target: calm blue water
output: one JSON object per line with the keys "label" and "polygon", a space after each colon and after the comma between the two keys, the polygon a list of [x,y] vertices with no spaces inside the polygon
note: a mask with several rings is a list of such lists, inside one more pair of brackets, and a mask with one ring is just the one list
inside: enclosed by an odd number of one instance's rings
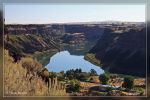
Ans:
{"label": "calm blue water", "polygon": [[67,51],[62,51],[60,52],[59,52],[54,55],[50,58],[50,62],[46,65],[46,68],[50,71],[56,72],[65,71],[72,69],[74,69],[81,68],[83,72],[90,72],[91,69],[95,69],[96,70],[98,74],[104,73],[104,72],[101,68],[97,66],[92,64],[92,63],[89,62],[84,59],[84,56],[70,55],[71,54]]}

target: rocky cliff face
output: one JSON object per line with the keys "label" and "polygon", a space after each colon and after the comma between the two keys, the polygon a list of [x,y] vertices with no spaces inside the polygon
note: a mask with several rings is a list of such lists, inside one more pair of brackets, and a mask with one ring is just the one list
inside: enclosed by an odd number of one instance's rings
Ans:
{"label": "rocky cliff face", "polygon": [[145,76],[146,72],[146,32],[144,27],[142,30],[132,29],[126,32],[125,32],[120,33],[114,32],[110,29],[106,29],[105,33],[104,33],[98,41],[97,44],[88,52],[95,54],[96,59],[100,60],[102,68],[109,71],[109,72],[116,73],[126,74],[133,75],[141,76]]}
{"label": "rocky cliff face", "polygon": [[104,32],[104,28],[103,28],[98,25],[94,25],[82,24],[84,25],[80,24],[82,25],[78,24],[80,25],[64,25],[65,29],[66,34],[67,33],[72,33],[70,34],[77,33],[83,33],[85,37],[85,39],[92,40],[98,39],[103,33]]}
{"label": "rocky cliff face", "polygon": [[8,49],[10,53],[14,58],[18,59],[26,54],[32,54],[37,51],[41,52],[47,50],[56,49],[60,49],[60,47],[59,43],[61,42],[59,38],[61,37],[62,31],[61,29],[57,29],[44,25],[11,25],[9,26],[5,26],[5,35],[4,44],[5,49]]}
{"label": "rocky cliff face", "polygon": [[48,24],[39,25],[33,24],[34,25],[29,24],[31,25],[6,25],[5,28],[5,37],[4,41],[6,50],[7,48],[12,56],[14,55],[18,57],[23,55],[26,53],[31,53],[31,54],[37,51],[41,51],[40,52],[51,49],[60,49],[60,45],[64,43],[71,44],[79,44],[83,42],[84,41],[94,40],[99,38],[103,32],[103,28],[97,27],[99,26],[77,25],[66,25],[52,24],[54,25]]}

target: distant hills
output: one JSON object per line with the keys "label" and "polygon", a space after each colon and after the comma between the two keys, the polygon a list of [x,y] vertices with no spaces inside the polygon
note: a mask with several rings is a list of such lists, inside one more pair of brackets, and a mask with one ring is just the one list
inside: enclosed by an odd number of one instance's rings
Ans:
{"label": "distant hills", "polygon": [[59,23],[54,23],[40,24],[5,24],[8,25],[69,25],[72,24],[70,25],[75,24],[118,24],[118,25],[123,23],[126,24],[145,24],[145,22],[133,22],[121,21],[117,21],[110,20],[106,21],[96,21],[82,22],[73,22]]}

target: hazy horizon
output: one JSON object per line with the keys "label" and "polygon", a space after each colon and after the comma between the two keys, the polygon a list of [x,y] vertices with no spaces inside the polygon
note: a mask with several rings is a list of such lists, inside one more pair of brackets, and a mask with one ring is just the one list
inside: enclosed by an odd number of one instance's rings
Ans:
{"label": "hazy horizon", "polygon": [[75,23],[94,22],[116,21],[123,22],[145,22],[145,5],[5,5],[5,24],[56,24]]}
{"label": "hazy horizon", "polygon": [[122,23],[120,22],[129,23],[146,23],[143,21],[136,22],[132,21],[133,22],[129,21],[114,21],[116,20],[112,21],[107,20],[105,21],[97,21],[83,22],[72,22],[58,23],[5,23],[5,25],[28,25],[32,24],[30,25],[34,24],[38,25],[43,24],[76,24],[89,23],[95,23],[100,22],[98,23],[103,22],[101,23],[106,22],[118,22]]}

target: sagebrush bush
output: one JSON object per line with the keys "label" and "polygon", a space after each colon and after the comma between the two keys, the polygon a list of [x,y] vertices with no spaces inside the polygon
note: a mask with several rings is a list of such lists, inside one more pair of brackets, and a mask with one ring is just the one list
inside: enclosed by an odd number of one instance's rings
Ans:
{"label": "sagebrush bush", "polygon": [[[53,96],[53,95],[57,96],[66,95],[65,86],[60,84],[58,83],[60,82],[55,83],[52,88],[48,88],[47,84],[44,82],[42,78],[37,76],[38,75],[32,75],[32,77],[29,75],[25,75],[29,72],[27,71],[36,71],[41,66],[37,62],[30,58],[24,58],[19,61],[15,63],[13,59],[9,54],[7,50],[5,50],[4,53],[4,96]],[[30,74],[32,74],[31,72]],[[30,82],[29,80],[30,78]],[[50,84],[52,84],[51,82]],[[39,67],[36,67],[37,66]],[[36,69],[33,69],[34,68]]]}
{"label": "sagebrush bush", "polygon": [[71,80],[67,89],[67,92],[80,92],[81,88],[80,83],[78,80]]}
{"label": "sagebrush bush", "polygon": [[124,78],[124,84],[123,82],[122,87],[124,87],[128,89],[132,89],[134,85],[134,78],[129,76]]}
{"label": "sagebrush bush", "polygon": [[101,84],[105,85],[108,84],[108,81],[110,77],[108,74],[104,73],[105,74],[101,74],[99,77],[99,81],[100,79]]}
{"label": "sagebrush bush", "polygon": [[27,75],[28,74],[36,75],[39,70],[42,69],[42,65],[36,61],[31,58],[22,58],[21,61],[23,69],[24,67],[27,71]]}

